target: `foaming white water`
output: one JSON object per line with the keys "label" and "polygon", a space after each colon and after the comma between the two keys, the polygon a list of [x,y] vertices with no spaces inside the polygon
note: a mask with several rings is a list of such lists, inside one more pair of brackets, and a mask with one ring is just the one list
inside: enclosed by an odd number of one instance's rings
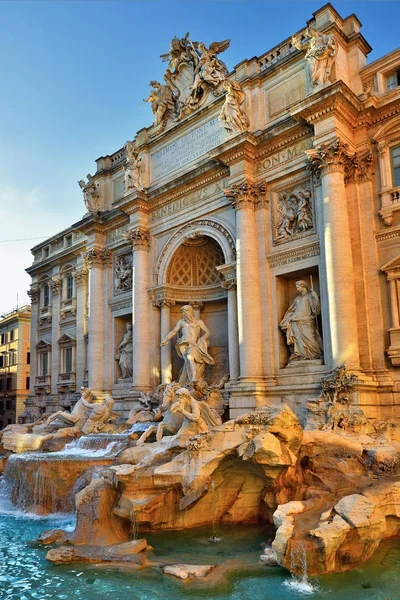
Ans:
{"label": "foaming white water", "polygon": [[311,595],[315,593],[319,590],[318,586],[314,586],[311,582],[307,580],[299,579],[292,578],[284,582],[284,586],[290,590],[303,595]]}
{"label": "foaming white water", "polygon": [[79,446],[76,441],[71,442],[65,446],[63,450],[58,452],[53,452],[47,455],[47,456],[63,458],[64,457],[74,456],[79,457],[88,457],[92,458],[103,457],[111,455],[116,452],[121,448],[121,443],[120,439],[115,441],[110,441],[108,445],[104,448],[99,448],[95,449],[91,448],[83,448]]}

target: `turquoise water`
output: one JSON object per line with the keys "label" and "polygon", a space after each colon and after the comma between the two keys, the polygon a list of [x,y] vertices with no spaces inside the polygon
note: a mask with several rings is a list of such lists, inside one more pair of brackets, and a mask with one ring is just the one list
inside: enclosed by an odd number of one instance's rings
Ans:
{"label": "turquoise water", "polygon": [[307,597],[316,600],[400,600],[400,540],[383,543],[373,559],[356,571],[310,579],[310,585],[305,586],[294,582],[286,571],[277,567],[269,567],[259,564],[260,543],[269,537],[269,532],[261,528],[227,526],[219,528],[218,533],[223,539],[217,544],[209,543],[210,530],[199,529],[182,532],[146,533],[147,541],[154,547],[153,560],[167,564],[183,561],[196,564],[221,564],[227,561],[236,569],[218,584],[184,582],[162,574],[158,566],[133,570],[75,564],[71,565],[52,565],[45,560],[46,549],[31,542],[45,529],[60,527],[74,527],[71,516],[62,516],[58,518],[36,518],[3,510],[0,516],[0,600],[62,599],[67,600],[83,599],[98,600],[146,600],[169,599],[177,600],[206,598],[210,600],[294,600]]}

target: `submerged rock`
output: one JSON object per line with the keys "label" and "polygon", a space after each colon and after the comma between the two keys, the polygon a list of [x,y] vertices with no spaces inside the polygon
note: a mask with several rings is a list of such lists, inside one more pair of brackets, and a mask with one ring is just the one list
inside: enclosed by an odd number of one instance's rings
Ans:
{"label": "submerged rock", "polygon": [[163,572],[166,574],[172,575],[183,580],[193,577],[194,578],[203,578],[207,576],[215,567],[215,565],[198,565],[178,564],[173,565],[168,565],[163,568]]}

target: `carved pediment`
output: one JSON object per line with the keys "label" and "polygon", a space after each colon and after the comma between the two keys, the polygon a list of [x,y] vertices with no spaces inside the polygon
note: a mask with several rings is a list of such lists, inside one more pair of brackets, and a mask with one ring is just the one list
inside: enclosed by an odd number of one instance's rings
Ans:
{"label": "carved pediment", "polygon": [[394,276],[400,278],[400,255],[397,256],[383,266],[381,267],[381,271],[393,277]]}
{"label": "carved pediment", "polygon": [[51,343],[45,339],[40,339],[35,346],[36,350],[40,350],[44,351],[51,350]]}
{"label": "carved pediment", "polygon": [[57,341],[58,344],[61,345],[69,345],[74,344],[76,343],[76,339],[72,336],[68,334],[65,333],[61,335],[61,336]]}

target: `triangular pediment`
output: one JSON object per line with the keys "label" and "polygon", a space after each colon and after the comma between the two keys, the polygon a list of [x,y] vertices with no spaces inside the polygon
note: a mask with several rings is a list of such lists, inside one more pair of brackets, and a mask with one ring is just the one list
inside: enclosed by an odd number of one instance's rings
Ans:
{"label": "triangular pediment", "polygon": [[68,334],[65,333],[61,335],[61,336],[57,341],[59,345],[66,344],[75,344],[76,340],[74,337]]}
{"label": "triangular pediment", "polygon": [[387,273],[398,270],[400,269],[400,255],[399,255],[381,267],[381,271]]}
{"label": "triangular pediment", "polygon": [[35,346],[36,349],[38,350],[42,349],[43,350],[47,350],[51,349],[51,344],[48,340],[44,339],[40,339]]}

